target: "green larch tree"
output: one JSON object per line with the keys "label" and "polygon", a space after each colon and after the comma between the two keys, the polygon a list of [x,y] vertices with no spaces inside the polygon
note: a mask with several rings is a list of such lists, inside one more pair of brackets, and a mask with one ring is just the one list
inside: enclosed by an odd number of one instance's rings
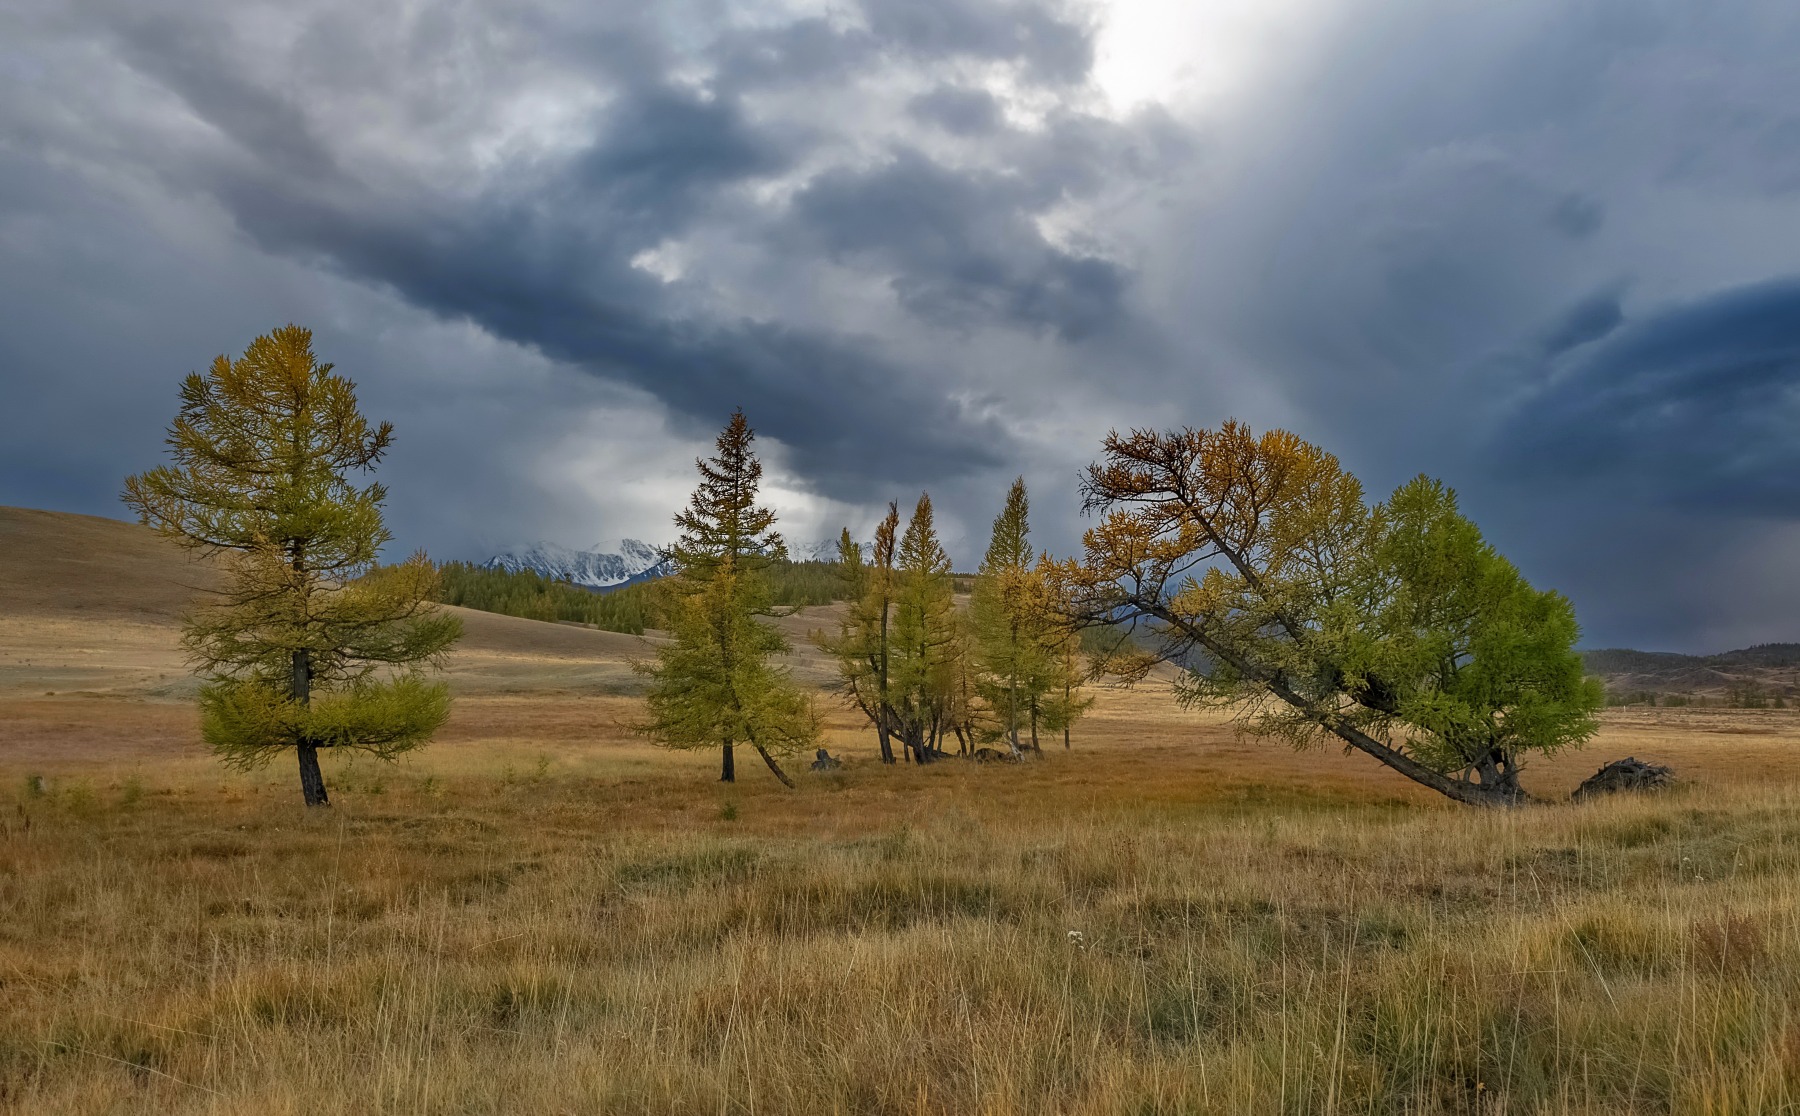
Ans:
{"label": "green larch tree", "polygon": [[1057,576],[1057,565],[1047,553],[1041,556],[1034,574],[1041,589],[1038,599],[1043,605],[1039,638],[1048,666],[1047,689],[1042,701],[1044,725],[1052,732],[1061,731],[1065,750],[1071,747],[1072,726],[1093,706],[1094,698],[1085,692],[1085,685],[1095,675],[1094,667],[1083,646],[1082,629],[1076,618],[1077,603],[1067,582]]}
{"label": "green larch tree", "polygon": [[890,646],[888,691],[896,729],[909,756],[917,762],[930,762],[949,723],[957,639],[950,561],[936,534],[930,495],[922,493],[895,554],[897,581]]}
{"label": "green larch tree", "polygon": [[896,763],[892,743],[896,722],[890,694],[891,639],[897,580],[895,562],[899,515],[896,503],[890,503],[887,514],[877,527],[866,563],[861,545],[853,541],[847,528],[839,536],[838,574],[849,595],[845,613],[836,633],[816,635],[817,645],[837,659],[841,691],[847,700],[864,714],[876,731],[882,763]]}
{"label": "green larch tree", "polygon": [[393,443],[390,423],[372,427],[358,409],[354,384],[314,359],[310,332],[291,324],[254,340],[237,361],[220,355],[205,374],[189,374],[180,389],[181,406],[166,439],[174,463],[126,479],[123,498],[145,524],[183,545],[219,558],[226,587],[185,618],[183,644],[203,679],[200,695],[202,737],[226,764],[242,768],[258,767],[289,747],[297,753],[303,798],[308,807],[330,804],[317,753],[324,748],[356,749],[388,759],[426,743],[448,716],[448,688],[424,677],[460,635],[460,620],[431,606],[437,572],[421,553],[396,566],[377,566],[378,550],[392,538],[382,523],[386,490],[375,482],[359,488],[350,477],[373,469]]}
{"label": "green larch tree", "polygon": [[1038,751],[1037,728],[1045,695],[1051,689],[1054,660],[1048,642],[1049,630],[1044,582],[1033,564],[1034,557],[1029,540],[1029,501],[1023,477],[1012,483],[1003,508],[994,521],[989,547],[977,574],[970,605],[972,641],[979,691],[998,728],[1015,752],[1022,747],[1021,726],[1030,727],[1030,748]]}
{"label": "green larch tree", "polygon": [[647,699],[650,717],[639,730],[666,747],[685,749],[721,746],[721,781],[735,782],[734,745],[750,743],[779,780],[793,787],[775,756],[814,745],[820,730],[811,701],[792,681],[789,670],[771,660],[789,648],[784,636],[763,618],[773,613],[768,568],[787,556],[773,510],[756,503],[763,469],[752,448],[754,434],[740,409],[718,436],[714,457],[696,463],[702,478],[686,509],[675,517],[680,536],[669,553],[675,573],[666,581],[672,641],[658,650],[655,661],[639,666],[652,679]]}

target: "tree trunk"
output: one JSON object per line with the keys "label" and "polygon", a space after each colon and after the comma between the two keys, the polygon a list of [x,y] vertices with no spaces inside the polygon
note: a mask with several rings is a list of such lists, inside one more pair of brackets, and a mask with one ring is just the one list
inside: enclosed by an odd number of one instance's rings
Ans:
{"label": "tree trunk", "polygon": [[1277,675],[1267,679],[1266,684],[1276,696],[1307,713],[1312,720],[1350,745],[1409,778],[1465,805],[1516,806],[1531,801],[1514,780],[1510,788],[1503,786],[1490,786],[1451,777],[1434,770],[1376,739],[1334,714],[1319,712]]}
{"label": "tree trunk", "polygon": [[1071,746],[1071,723],[1073,719],[1072,686],[1065,681],[1065,694],[1063,740],[1066,752]]}
{"label": "tree trunk", "polygon": [[1041,755],[1042,751],[1039,738],[1038,711],[1036,700],[1034,697],[1030,711],[1031,749],[1033,753]]}
{"label": "tree trunk", "polygon": [[774,757],[760,744],[755,744],[755,748],[773,774],[785,785],[791,789],[795,788],[795,784],[780,767]]}
{"label": "tree trunk", "polygon": [[1019,731],[1019,706],[1017,694],[1017,677],[1016,672],[1009,674],[1009,727],[1010,741],[1014,752],[1019,751],[1021,743]]}
{"label": "tree trunk", "polygon": [[877,724],[883,763],[891,765],[897,761],[892,748],[890,719],[892,712],[889,701],[890,663],[888,640],[889,612],[888,589],[885,580],[883,584],[879,632],[878,663],[878,702],[881,718]]}
{"label": "tree trunk", "polygon": [[[316,746],[309,740],[303,738],[296,743],[300,779],[305,804],[308,808],[329,806],[329,800],[319,764]],[[311,682],[310,656],[308,650],[300,649],[292,652],[292,696],[301,706],[309,706]]]}
{"label": "tree trunk", "polygon": [[731,783],[735,781],[735,772],[733,744],[725,741],[722,745],[722,771],[719,781]]}
{"label": "tree trunk", "polygon": [[301,742],[297,747],[300,776],[305,804],[309,807],[325,807],[330,805],[318,758],[318,750],[312,743]]}
{"label": "tree trunk", "polygon": [[1524,793],[1519,785],[1517,769],[1510,756],[1497,748],[1492,748],[1471,767],[1479,786],[1503,796],[1523,798]]}

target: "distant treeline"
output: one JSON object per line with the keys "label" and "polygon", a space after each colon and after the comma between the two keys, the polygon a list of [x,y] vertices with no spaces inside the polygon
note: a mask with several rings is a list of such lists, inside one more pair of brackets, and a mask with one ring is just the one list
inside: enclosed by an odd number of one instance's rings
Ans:
{"label": "distant treeline", "polygon": [[[530,619],[588,624],[605,630],[633,634],[662,626],[660,612],[663,593],[657,579],[601,591],[546,577],[534,571],[515,572],[460,562],[440,564],[437,600],[443,603]],[[845,588],[834,564],[816,561],[782,562],[770,567],[767,574],[775,604],[786,607],[827,604],[844,598]]]}
{"label": "distant treeline", "polygon": [[1642,705],[1652,707],[1704,707],[1754,709],[1789,709],[1789,700],[1782,694],[1747,682],[1729,685],[1721,693],[1710,695],[1659,692],[1647,690],[1607,690],[1606,704],[1611,707]]}
{"label": "distant treeline", "polygon": [[1800,643],[1768,643],[1712,655],[1691,655],[1667,652],[1649,652],[1626,649],[1600,649],[1581,652],[1584,663],[1589,673],[1601,675],[1633,673],[1655,673],[1683,667],[1705,667],[1719,669],[1755,667],[1768,668],[1786,668],[1800,666]]}

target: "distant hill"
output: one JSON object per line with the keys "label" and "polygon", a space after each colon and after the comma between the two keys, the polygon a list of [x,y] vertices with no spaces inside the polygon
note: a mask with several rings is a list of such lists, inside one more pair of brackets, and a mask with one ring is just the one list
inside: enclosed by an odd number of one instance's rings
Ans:
{"label": "distant hill", "polygon": [[1615,701],[1647,700],[1648,696],[1678,696],[1727,704],[1754,705],[1782,699],[1784,703],[1800,697],[1800,643],[1772,643],[1706,656],[1621,649],[1601,649],[1582,652],[1587,671],[1605,682],[1610,698]]}
{"label": "distant hill", "polygon": [[[221,579],[213,567],[146,528],[114,519],[0,506],[0,699],[86,693],[150,699],[190,699],[195,685],[180,646],[179,617]],[[647,654],[652,644],[630,635],[456,608],[466,632],[449,659],[449,678],[457,693],[616,693],[640,686],[630,662]]]}

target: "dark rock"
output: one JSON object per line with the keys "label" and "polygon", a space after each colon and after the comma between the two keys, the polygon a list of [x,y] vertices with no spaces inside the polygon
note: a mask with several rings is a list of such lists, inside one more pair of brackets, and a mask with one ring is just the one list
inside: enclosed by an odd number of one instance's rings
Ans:
{"label": "dark rock", "polygon": [[1674,773],[1670,767],[1640,761],[1632,757],[1607,763],[1580,785],[1571,796],[1571,801],[1582,801],[1593,796],[1624,791],[1641,792],[1665,789],[1674,783]]}

